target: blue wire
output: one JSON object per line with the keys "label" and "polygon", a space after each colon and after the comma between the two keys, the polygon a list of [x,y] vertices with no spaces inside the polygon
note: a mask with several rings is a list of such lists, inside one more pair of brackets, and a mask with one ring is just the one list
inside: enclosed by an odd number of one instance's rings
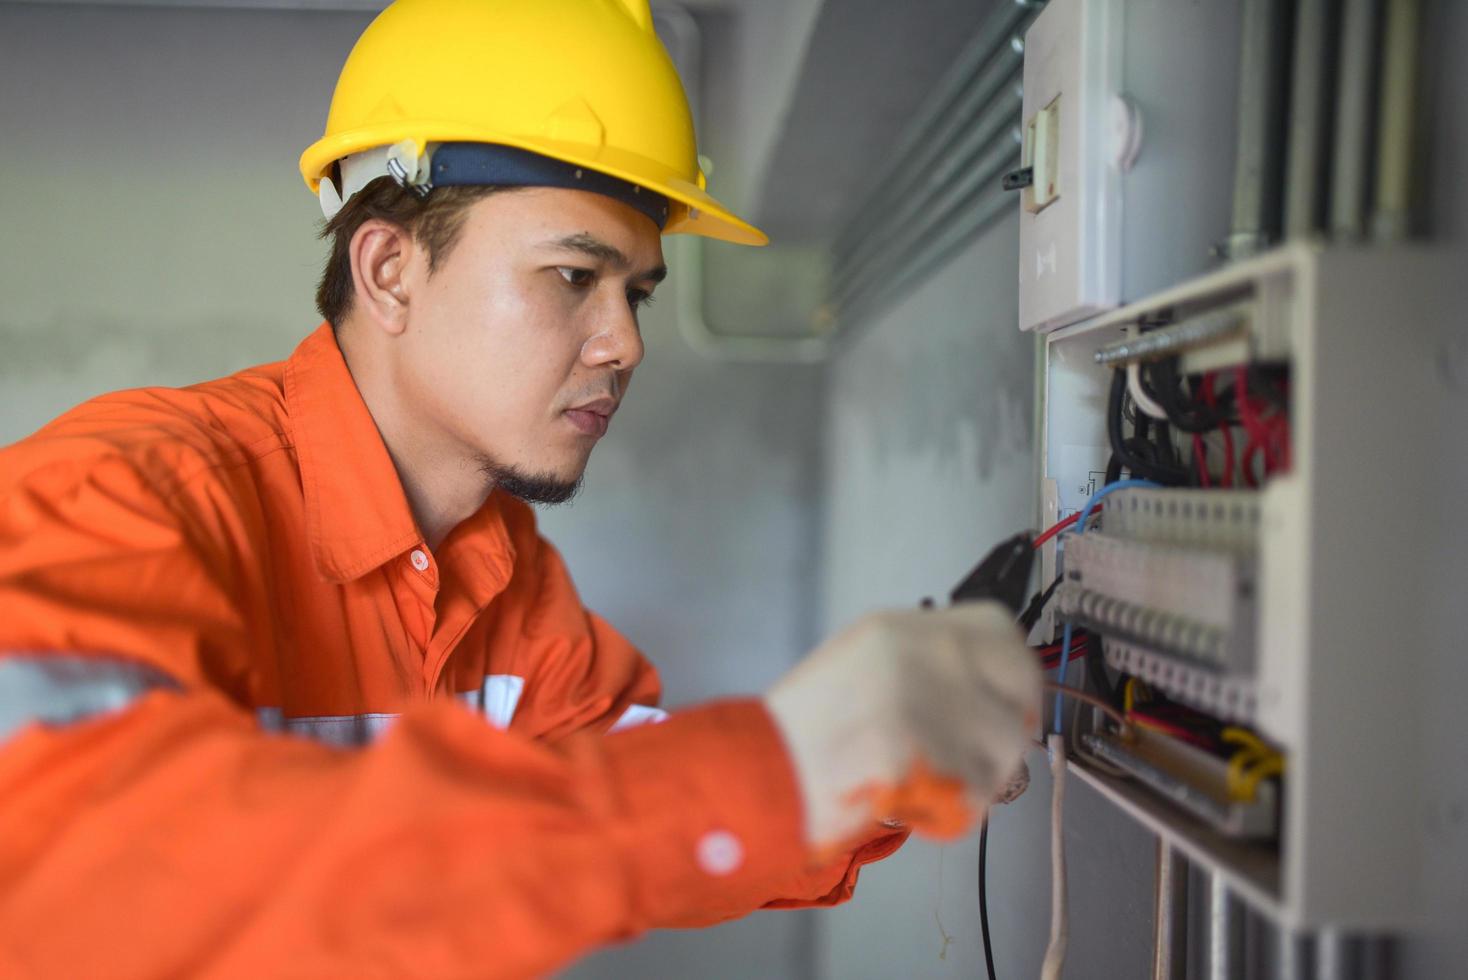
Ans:
{"label": "blue wire", "polygon": [[[1160,488],[1160,484],[1145,479],[1123,479],[1104,486],[1093,495],[1082,510],[1073,532],[1078,535],[1083,533],[1087,522],[1095,508],[1103,498],[1115,491],[1130,488]],[[1070,657],[1073,633],[1073,625],[1069,621],[1064,626],[1057,680],[1063,684]],[[1055,734],[1061,734],[1063,725],[1062,692],[1057,690],[1054,700],[1053,720]],[[1064,546],[1065,534],[1057,542],[1057,565],[1063,570]],[[1089,655],[1096,655],[1093,650]]]}
{"label": "blue wire", "polygon": [[[1069,660],[1073,628],[1071,622],[1066,622],[1064,627],[1060,661],[1057,676],[1059,683],[1063,684]],[[1055,695],[1053,717],[1055,734],[1061,734],[1063,713],[1062,706],[1062,692],[1057,690]]]}

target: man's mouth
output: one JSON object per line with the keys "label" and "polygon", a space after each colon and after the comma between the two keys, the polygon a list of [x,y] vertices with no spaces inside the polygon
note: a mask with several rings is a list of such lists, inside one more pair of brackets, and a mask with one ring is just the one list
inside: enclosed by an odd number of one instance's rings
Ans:
{"label": "man's mouth", "polygon": [[564,414],[575,428],[584,435],[599,438],[606,433],[611,418],[618,406],[615,400],[607,396],[567,409]]}

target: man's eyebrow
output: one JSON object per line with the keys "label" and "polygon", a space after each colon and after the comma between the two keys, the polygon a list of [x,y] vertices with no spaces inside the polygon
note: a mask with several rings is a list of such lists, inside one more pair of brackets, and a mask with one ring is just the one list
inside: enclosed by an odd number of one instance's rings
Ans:
{"label": "man's eyebrow", "polygon": [[[585,254],[620,268],[627,268],[632,264],[627,256],[618,248],[587,233],[577,233],[542,243],[542,247]],[[664,264],[637,275],[636,279],[660,282],[667,276],[668,270]]]}

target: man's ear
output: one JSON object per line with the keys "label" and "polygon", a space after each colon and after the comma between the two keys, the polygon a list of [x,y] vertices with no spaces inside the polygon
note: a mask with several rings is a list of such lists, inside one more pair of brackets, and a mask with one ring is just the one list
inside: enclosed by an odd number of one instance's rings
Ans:
{"label": "man's ear", "polygon": [[396,335],[406,330],[409,299],[408,281],[405,273],[416,244],[409,232],[397,225],[378,219],[372,219],[364,222],[354,233],[349,246],[349,250],[354,288],[353,309],[358,310],[387,333]]}

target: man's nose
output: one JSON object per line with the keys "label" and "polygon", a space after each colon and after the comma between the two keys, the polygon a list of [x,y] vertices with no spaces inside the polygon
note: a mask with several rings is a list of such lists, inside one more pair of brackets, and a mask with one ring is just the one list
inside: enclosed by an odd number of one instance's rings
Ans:
{"label": "man's nose", "polygon": [[609,302],[595,324],[595,332],[584,344],[581,353],[582,361],[589,367],[609,367],[619,371],[628,371],[637,366],[643,358],[645,350],[635,310],[627,302],[625,297],[619,296],[615,302]]}

